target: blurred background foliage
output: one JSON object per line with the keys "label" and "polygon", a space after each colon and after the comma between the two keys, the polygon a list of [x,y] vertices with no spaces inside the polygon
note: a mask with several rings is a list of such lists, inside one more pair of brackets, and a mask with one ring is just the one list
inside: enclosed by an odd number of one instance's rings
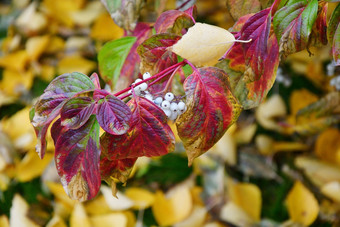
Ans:
{"label": "blurred background foliage", "polygon": [[[29,109],[51,80],[59,74],[77,71],[88,75],[97,71],[97,53],[105,42],[122,37],[125,33],[112,20],[99,0],[36,0],[9,0],[0,2],[0,226],[139,226],[203,226],[207,227],[224,226],[340,226],[340,142],[339,119],[340,95],[331,81],[340,77],[340,70],[332,63],[329,46],[310,49],[311,55],[306,51],[293,54],[281,62],[276,81],[266,101],[254,110],[243,111],[237,122],[209,152],[196,160],[192,167],[188,167],[184,149],[177,137],[176,152],[154,159],[140,158],[134,168],[131,178],[125,185],[118,185],[118,199],[112,196],[110,187],[103,185],[99,194],[94,200],[82,203],[70,200],[63,190],[56,172],[53,157],[54,150],[53,141],[49,142],[48,152],[42,161],[35,152],[36,139],[33,128],[29,122]],[[198,15],[197,21],[213,24],[229,29],[235,22],[230,15],[225,0],[197,0]],[[141,12],[140,21],[153,22],[162,11],[178,7],[184,1],[166,0],[147,1]],[[328,14],[335,8],[336,3],[329,3]]]}

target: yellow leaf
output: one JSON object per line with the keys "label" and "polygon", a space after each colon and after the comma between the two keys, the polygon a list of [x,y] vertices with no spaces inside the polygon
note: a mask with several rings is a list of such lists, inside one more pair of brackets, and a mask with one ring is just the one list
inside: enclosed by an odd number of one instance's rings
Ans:
{"label": "yellow leaf", "polygon": [[26,50],[29,57],[31,61],[37,61],[41,54],[43,53],[49,42],[49,36],[47,35],[43,36],[38,36],[30,38],[26,41]]}
{"label": "yellow leaf", "polygon": [[189,217],[182,221],[174,225],[174,227],[194,227],[192,226],[198,227],[203,226],[204,223],[207,215],[207,211],[205,207],[203,206],[194,206],[192,211]]}
{"label": "yellow leaf", "polygon": [[136,209],[145,209],[151,206],[154,202],[155,197],[154,197],[153,193],[152,193],[145,189],[134,187],[130,187],[125,191],[125,195],[135,202],[134,203],[133,208]]}
{"label": "yellow leaf", "polygon": [[321,188],[321,192],[328,197],[332,199],[338,203],[340,203],[340,182],[336,181],[335,181],[328,183]]}
{"label": "yellow leaf", "polygon": [[10,183],[10,179],[8,175],[7,177],[7,174],[0,173],[0,189],[1,191],[5,191],[7,190]]}
{"label": "yellow leaf", "polygon": [[50,221],[46,224],[46,227],[67,227],[66,223],[64,221],[60,216],[56,215],[54,215]]}
{"label": "yellow leaf", "polygon": [[266,155],[272,155],[276,152],[289,151],[300,151],[307,150],[308,146],[302,143],[294,142],[278,142],[274,141],[271,137],[264,135],[259,134],[255,139],[255,142],[257,147],[261,154]]}
{"label": "yellow leaf", "polygon": [[229,132],[229,129],[218,142],[211,148],[209,152],[218,156],[219,157],[228,164],[231,165],[235,165],[237,161],[236,149],[236,145],[232,136]]}
{"label": "yellow leaf", "polygon": [[290,97],[290,107],[291,115],[295,117],[295,116],[299,110],[314,102],[318,101],[318,97],[314,94],[305,89],[301,89],[301,90],[294,90]]}
{"label": "yellow leaf", "polygon": [[86,59],[80,56],[75,55],[73,56],[68,56],[62,59],[58,64],[58,74],[61,74],[73,72],[80,72],[84,74],[88,74],[93,71],[96,67],[96,63],[92,61]]}
{"label": "yellow leaf", "polygon": [[255,221],[259,221],[260,219],[262,203],[261,192],[259,188],[255,184],[245,183],[235,183],[230,180],[228,186],[228,193],[230,197],[231,201],[237,205],[239,207],[245,211],[250,218]]}
{"label": "yellow leaf", "polygon": [[9,225],[9,221],[7,216],[3,215],[1,215],[0,218],[0,226],[3,227],[11,227]]}
{"label": "yellow leaf", "polygon": [[110,208],[111,210],[115,211],[119,211],[126,210],[130,208],[134,205],[134,202],[129,198],[123,194],[119,191],[117,191],[117,195],[116,193],[117,198],[112,195],[112,189],[108,187],[103,185],[100,189],[105,199],[107,204]]}
{"label": "yellow leaf", "polygon": [[183,58],[188,60],[197,66],[212,66],[219,62],[218,61],[227,51],[231,46],[235,40],[234,36],[231,33],[224,29],[219,27],[203,23],[197,23],[188,30],[188,31],[176,44],[172,46],[171,50]]}
{"label": "yellow leaf", "polygon": [[234,139],[237,144],[249,144],[254,136],[257,129],[257,124],[256,126],[255,122],[244,127],[242,127],[239,129],[237,129],[233,135]]}
{"label": "yellow leaf", "polygon": [[75,205],[76,201],[70,199],[68,195],[66,193],[63,187],[60,183],[50,182],[46,182],[46,184],[51,193],[56,197],[56,201],[58,201],[61,203],[69,210],[73,209],[74,205]]}
{"label": "yellow leaf", "polygon": [[38,2],[32,2],[20,15],[16,20],[15,23],[17,25],[21,32],[23,32],[29,35],[32,33],[36,33],[42,30],[46,27],[47,23],[47,19],[45,15],[37,11]]}
{"label": "yellow leaf", "polygon": [[57,54],[55,53],[60,52],[64,50],[65,45],[65,41],[61,38],[57,36],[52,36],[51,38],[50,36],[49,42],[44,51],[44,53],[53,54]]}
{"label": "yellow leaf", "polygon": [[88,217],[82,203],[78,202],[75,205],[70,218],[70,227],[91,227],[90,219]]}
{"label": "yellow leaf", "polygon": [[220,212],[220,218],[225,221],[227,221],[234,224],[238,226],[252,226],[252,225],[254,222],[251,217],[249,217],[247,213],[242,209],[234,203],[231,201],[229,202],[223,206]]}
{"label": "yellow leaf", "polygon": [[1,81],[0,82],[0,88],[6,95],[13,96],[18,96],[26,92],[31,88],[34,76],[31,70],[29,70],[25,72],[20,73],[17,71],[7,68],[3,71],[3,77]]}
{"label": "yellow leaf", "polygon": [[34,150],[30,150],[25,156],[17,166],[16,173],[16,177],[18,181],[22,182],[26,182],[32,180],[32,179],[41,175],[47,166],[51,161],[53,158],[53,154],[51,153],[46,153],[44,159],[41,160],[37,154]]}
{"label": "yellow leaf", "polygon": [[313,223],[317,217],[318,215],[319,210],[319,206],[317,201],[313,194],[299,181],[296,181],[293,187],[290,191],[287,197],[286,202],[290,218],[292,221],[300,223],[307,226]]}
{"label": "yellow leaf", "polygon": [[124,30],[114,23],[112,19],[109,14],[105,13],[104,13],[97,18],[91,30],[91,35],[90,33],[91,38],[96,39],[103,41],[107,41],[117,39],[123,36],[124,34]]}
{"label": "yellow leaf", "polygon": [[72,18],[75,23],[76,24],[80,26],[88,26],[93,23],[94,20],[98,18],[99,15],[105,11],[105,10],[101,2],[97,1],[93,1],[95,2],[89,2],[84,9],[71,13],[71,16]]}
{"label": "yellow leaf", "polygon": [[337,129],[333,128],[329,128],[320,134],[316,142],[315,147],[315,152],[317,156],[321,159],[332,163],[339,164],[340,164],[340,139],[339,141],[340,135],[340,131]]}
{"label": "yellow leaf", "polygon": [[44,64],[46,65],[41,65],[40,78],[41,78],[46,81],[50,81],[54,78],[55,74],[55,67],[48,65]]}
{"label": "yellow leaf", "polygon": [[12,206],[10,210],[10,226],[18,226],[33,227],[37,227],[40,225],[35,224],[33,221],[28,218],[27,214],[29,209],[29,205],[27,203],[19,194],[15,194],[15,195],[12,202]]}
{"label": "yellow leaf", "polygon": [[118,227],[126,227],[128,224],[128,219],[126,215],[124,213],[120,212],[118,213],[113,213],[101,215],[97,215],[90,217],[90,220],[92,224],[92,226],[109,227],[113,227],[111,226]]}
{"label": "yellow leaf", "polygon": [[4,56],[0,57],[0,67],[1,67],[13,70],[11,71],[16,71],[23,72],[29,59],[29,57],[26,51],[24,50],[20,50],[15,52],[14,52]]}
{"label": "yellow leaf", "polygon": [[203,188],[199,186],[196,186],[192,187],[190,191],[192,196],[193,202],[193,204],[204,206],[204,201],[202,199],[202,195],[201,197],[203,190]]}
{"label": "yellow leaf", "polygon": [[13,142],[14,146],[19,149],[34,149],[36,142],[36,138],[34,130],[31,124],[29,119],[29,115],[30,107],[27,107],[19,111],[9,118],[1,121],[2,129],[10,138]]}
{"label": "yellow leaf", "polygon": [[98,195],[94,200],[88,201],[85,204],[85,208],[87,213],[93,215],[97,215],[106,214],[111,212],[111,210],[106,201],[103,195]]}
{"label": "yellow leaf", "polygon": [[320,160],[308,157],[302,156],[295,158],[295,165],[299,168],[304,170],[304,172],[309,178],[313,183],[320,187],[321,187],[326,184],[333,181],[339,181],[340,183],[340,167],[336,165],[333,165],[327,162],[320,161]]}
{"label": "yellow leaf", "polygon": [[182,221],[189,216],[192,210],[193,205],[191,196],[189,188],[186,186],[179,185],[171,189],[166,195],[161,191],[157,191],[155,194],[155,200],[152,209],[154,215],[157,222],[160,226],[165,226],[172,225],[178,222]]}

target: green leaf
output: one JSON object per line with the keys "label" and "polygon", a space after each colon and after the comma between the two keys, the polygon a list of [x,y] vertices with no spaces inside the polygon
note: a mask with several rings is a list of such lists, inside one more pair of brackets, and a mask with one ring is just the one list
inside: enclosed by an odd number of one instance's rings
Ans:
{"label": "green leaf", "polygon": [[124,37],[107,43],[103,46],[99,52],[98,57],[99,68],[102,79],[112,87],[114,86],[118,79],[122,68],[126,58],[131,48],[136,41],[137,37]]}
{"label": "green leaf", "polygon": [[327,37],[330,44],[331,42],[332,44],[334,35],[339,23],[340,23],[340,4],[338,4],[336,8],[334,10],[329,21],[327,31]]}

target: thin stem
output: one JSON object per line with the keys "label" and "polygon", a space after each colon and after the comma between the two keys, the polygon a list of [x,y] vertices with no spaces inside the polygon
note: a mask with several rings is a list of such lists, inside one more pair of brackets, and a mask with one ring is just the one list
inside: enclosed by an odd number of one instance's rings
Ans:
{"label": "thin stem", "polygon": [[173,72],[172,74],[168,80],[166,85],[163,91],[163,93],[167,91],[176,73],[181,67],[182,66],[178,66]]}
{"label": "thin stem", "polygon": [[130,90],[130,86],[134,87],[135,87],[141,84],[150,80],[156,79],[157,78],[161,75],[168,72],[168,71],[172,70],[172,69],[185,64],[185,62],[183,61],[181,62],[180,62],[171,66],[168,68],[162,71],[147,79],[146,79],[134,84],[135,85],[131,85],[128,87],[114,94],[115,97],[116,95],[116,97]]}
{"label": "thin stem", "polygon": [[189,61],[185,59],[184,62],[190,66],[195,72],[198,72],[197,68]]}

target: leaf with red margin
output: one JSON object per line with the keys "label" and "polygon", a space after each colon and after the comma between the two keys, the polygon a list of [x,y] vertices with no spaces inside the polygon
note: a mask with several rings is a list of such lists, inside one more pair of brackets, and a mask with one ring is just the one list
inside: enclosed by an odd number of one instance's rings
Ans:
{"label": "leaf with red margin", "polygon": [[174,150],[175,139],[173,133],[167,123],[167,118],[163,111],[153,103],[146,99],[139,97],[135,97],[128,102],[128,104],[132,110],[131,127],[127,133],[122,135],[113,135],[105,132],[101,137],[102,152],[111,160],[130,158],[135,158],[143,156],[151,157],[164,155]]}
{"label": "leaf with red margin", "polygon": [[150,72],[152,75],[165,69],[172,65],[177,63],[177,55],[166,49],[171,46],[175,44],[181,37],[173,34],[159,34],[151,37],[143,42],[137,49],[137,51],[141,58],[142,63],[141,67],[143,72]]}
{"label": "leaf with red margin", "polygon": [[99,164],[100,155],[99,134],[99,125],[94,115],[79,129],[65,131],[58,139],[55,148],[55,158],[57,170],[64,188],[70,198],[80,201],[85,201],[95,197],[99,190],[101,182]]}
{"label": "leaf with red margin", "polygon": [[317,17],[313,27],[312,30],[309,40],[309,45],[319,46],[326,45],[327,45],[328,41],[327,38],[327,17],[328,3],[324,2],[319,2]]}
{"label": "leaf with red margin", "polygon": [[68,100],[63,106],[61,110],[61,125],[66,127],[69,129],[76,129],[80,127],[85,124],[93,113],[95,109],[95,103],[93,99],[89,97],[76,97]]}
{"label": "leaf with red margin", "polygon": [[229,81],[228,76],[223,70],[213,67],[206,67],[202,68],[199,68],[190,75],[184,82],[184,87],[187,99],[187,111],[182,114],[176,122],[179,137],[182,140],[188,156],[189,164],[192,164],[193,160],[208,150],[223,136],[226,131],[237,119],[241,111],[241,107],[229,89]]}
{"label": "leaf with red margin", "polygon": [[234,20],[237,20],[246,14],[255,13],[261,10],[261,4],[259,0],[227,0],[227,3],[226,3],[230,13]]}
{"label": "leaf with red margin", "polygon": [[135,29],[132,34],[132,36],[138,37],[136,41],[131,48],[129,53],[126,58],[124,63],[118,80],[117,85],[124,85],[124,87],[128,86],[129,85],[135,81],[138,77],[139,70],[140,58],[137,52],[137,47],[149,37],[150,37],[152,31],[152,27],[149,24],[145,23],[138,23]]}
{"label": "leaf with red margin", "polygon": [[100,126],[107,132],[114,135],[120,135],[126,133],[130,127],[129,123],[132,115],[130,108],[123,101],[116,97],[112,95],[107,95],[106,97],[98,101],[97,110],[97,114],[96,116]]}
{"label": "leaf with red margin", "polygon": [[189,8],[189,9],[185,11],[175,10],[170,10],[162,13],[158,18],[155,23],[154,27],[156,31],[157,34],[164,33],[174,33],[172,34],[182,35],[183,28],[184,29],[186,29],[194,25],[194,21],[192,19],[196,13],[196,6],[194,6]]}
{"label": "leaf with red margin", "polygon": [[275,33],[280,45],[280,54],[285,57],[291,54],[302,50],[308,47],[308,43],[311,32],[315,21],[316,21],[318,9],[318,0],[312,0],[308,2],[302,0],[297,2],[293,0],[292,4],[283,7],[276,12],[273,19],[273,22]]}
{"label": "leaf with red margin", "polygon": [[228,52],[225,59],[218,64],[217,67],[221,68],[229,75],[231,91],[245,109],[253,108],[259,105],[266,96],[275,81],[276,72],[279,62],[279,54],[277,40],[270,26],[271,17],[271,13],[270,9],[265,9],[249,18],[241,30],[239,39],[244,40],[252,39],[253,41],[245,44],[241,43],[235,43]]}
{"label": "leaf with red margin", "polygon": [[327,31],[327,36],[329,43],[333,43],[334,34],[335,34],[337,28],[340,23],[340,4],[338,4],[332,13],[332,14],[329,21]]}
{"label": "leaf with red margin", "polygon": [[54,144],[55,146],[58,139],[60,135],[61,136],[65,129],[66,128],[61,125],[61,118],[59,118],[59,119],[55,121],[52,125],[51,129],[50,129],[52,140],[53,138]]}
{"label": "leaf with red margin", "polygon": [[127,180],[137,159],[138,158],[132,158],[111,160],[106,157],[107,156],[102,156],[100,162],[100,171],[102,179],[106,181],[110,182],[111,178],[111,177],[119,180],[120,182],[125,183]]}
{"label": "leaf with red margin", "polygon": [[30,113],[30,120],[35,130],[38,140],[36,147],[36,150],[40,158],[43,158],[46,150],[46,133],[49,126],[54,119],[59,115],[61,108],[68,99],[78,94],[93,90],[95,86],[89,77],[81,73],[76,72],[64,74],[56,78],[50,83],[31,110]]}
{"label": "leaf with red margin", "polygon": [[100,85],[100,81],[97,73],[93,73],[90,77],[91,80],[95,86],[96,89],[100,89],[101,88]]}

